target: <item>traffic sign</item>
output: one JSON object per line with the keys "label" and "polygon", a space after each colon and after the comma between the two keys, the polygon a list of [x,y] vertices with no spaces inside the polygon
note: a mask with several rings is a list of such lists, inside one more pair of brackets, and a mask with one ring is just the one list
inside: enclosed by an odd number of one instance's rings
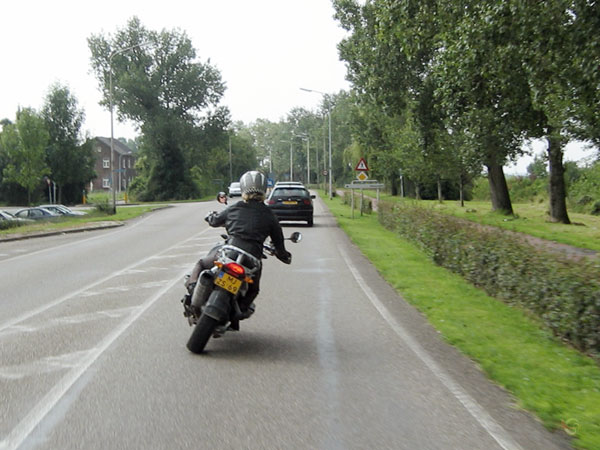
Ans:
{"label": "traffic sign", "polygon": [[360,171],[357,176],[357,178],[359,181],[363,181],[363,182],[367,180],[368,179],[368,175],[363,171]]}
{"label": "traffic sign", "polygon": [[369,170],[366,162],[364,158],[361,158],[359,162],[355,168],[356,171],[367,171]]}

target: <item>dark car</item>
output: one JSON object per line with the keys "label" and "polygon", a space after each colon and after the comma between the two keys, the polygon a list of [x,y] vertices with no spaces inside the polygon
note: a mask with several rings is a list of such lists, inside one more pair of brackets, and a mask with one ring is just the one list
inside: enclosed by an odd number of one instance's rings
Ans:
{"label": "dark car", "polygon": [[316,197],[310,194],[308,190],[303,186],[285,185],[274,187],[266,201],[267,206],[271,209],[279,221],[306,221],[309,226],[313,226],[313,204],[312,200]]}
{"label": "dark car", "polygon": [[61,216],[41,207],[34,207],[32,208],[26,208],[16,211],[14,215],[19,218],[29,219],[36,220],[55,220],[60,218]]}

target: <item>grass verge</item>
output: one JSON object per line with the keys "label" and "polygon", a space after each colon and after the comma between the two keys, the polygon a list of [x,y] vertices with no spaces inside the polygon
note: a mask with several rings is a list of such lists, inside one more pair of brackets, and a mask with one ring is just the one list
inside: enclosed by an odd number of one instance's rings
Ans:
{"label": "grass verge", "polygon": [[356,216],[351,220],[349,206],[342,204],[339,198],[330,200],[323,196],[325,202],[337,219],[340,226],[371,261],[386,280],[410,303],[422,312],[446,340],[478,363],[491,379],[503,386],[515,396],[520,407],[535,413],[549,429],[562,429],[573,437],[573,446],[583,449],[600,449],[600,369],[595,361],[564,345],[523,312],[490,297],[458,276],[436,265],[414,245],[382,227],[374,215]]}
{"label": "grass verge", "polygon": [[93,210],[84,216],[76,217],[63,217],[55,221],[47,221],[25,225],[17,227],[0,230],[0,236],[7,236],[13,234],[22,234],[35,233],[43,231],[49,232],[62,230],[70,228],[84,227],[87,225],[97,222],[114,221],[119,222],[129,220],[156,209],[159,209],[165,205],[145,205],[137,206],[117,207],[117,213],[113,215],[109,215]]}

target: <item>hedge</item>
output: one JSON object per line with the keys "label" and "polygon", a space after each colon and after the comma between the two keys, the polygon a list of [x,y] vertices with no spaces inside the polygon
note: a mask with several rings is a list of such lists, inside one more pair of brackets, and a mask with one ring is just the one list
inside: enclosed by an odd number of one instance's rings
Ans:
{"label": "hedge", "polygon": [[485,290],[489,295],[512,305],[517,305],[531,312],[557,335],[582,351],[598,357],[600,353],[600,262],[586,258],[575,259],[528,243],[517,235],[494,228],[486,227],[407,202],[395,203],[381,202],[378,206],[379,221],[386,227],[419,244],[432,258],[435,263],[461,275],[469,282]]}

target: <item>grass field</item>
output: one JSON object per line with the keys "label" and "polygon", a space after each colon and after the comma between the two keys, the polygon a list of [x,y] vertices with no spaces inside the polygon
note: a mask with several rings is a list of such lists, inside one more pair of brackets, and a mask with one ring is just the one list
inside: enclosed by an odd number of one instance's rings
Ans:
{"label": "grass field", "polygon": [[[519,406],[536,414],[549,429],[562,429],[573,437],[574,447],[585,449],[600,449],[600,369],[595,361],[566,346],[555,338],[536,321],[520,310],[493,299],[469,284],[457,275],[437,266],[415,246],[380,226],[375,215],[356,215],[352,220],[349,207],[342,204],[339,198],[325,201],[343,229],[403,298],[422,312],[446,340],[478,363],[490,378],[510,391],[516,398]],[[500,219],[485,211],[484,206],[470,204],[467,208],[481,211],[467,214],[479,214],[483,223],[493,224]],[[543,213],[534,216],[529,210],[524,214],[531,215],[531,219],[522,219],[523,223],[540,221]],[[429,207],[451,209],[450,203],[439,205],[432,202]],[[573,239],[575,245],[585,240]]]}
{"label": "grass field", "polygon": [[[492,211],[491,202],[465,201],[465,206],[461,207],[458,201],[446,201],[442,202],[430,200],[423,200],[403,199],[399,197],[381,194],[379,199],[389,201],[404,201],[413,202],[425,207],[483,224],[495,226],[508,230],[529,234],[536,237],[591,250],[600,251],[600,216],[595,216],[568,212],[572,224],[568,225],[553,223],[548,220],[548,203],[523,203],[513,204],[514,216],[506,216]],[[365,195],[375,198],[377,193],[365,191]]]}

